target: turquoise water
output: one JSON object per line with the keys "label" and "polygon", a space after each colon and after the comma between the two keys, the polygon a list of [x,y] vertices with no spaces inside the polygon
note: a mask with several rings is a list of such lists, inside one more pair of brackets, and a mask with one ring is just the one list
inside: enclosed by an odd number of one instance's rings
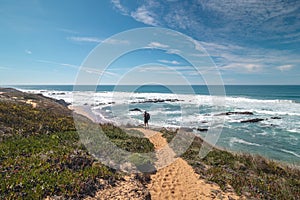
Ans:
{"label": "turquoise water", "polygon": [[[213,128],[213,119],[220,117],[224,120],[222,132],[218,141],[217,145],[233,151],[243,152],[262,155],[269,158],[298,165],[300,165],[300,86],[225,86],[226,96],[222,99],[223,105],[217,105],[212,102],[212,99],[220,100],[219,97],[210,96],[209,89],[220,89],[217,85],[209,88],[205,86],[163,86],[157,85],[135,86],[96,86],[86,86],[76,87],[77,91],[73,92],[73,85],[67,85],[63,86],[14,86],[20,89],[31,92],[40,93],[54,98],[63,99],[74,104],[89,106],[98,117],[99,115],[99,121],[109,121],[118,124],[124,124],[128,123],[137,125],[142,124],[143,121],[141,112],[128,110],[135,108],[149,111],[151,115],[150,126],[163,126],[176,128],[181,127],[185,127],[193,129],[195,133],[204,136],[208,133],[206,132],[197,131],[197,128],[205,128],[209,129]],[[252,112],[254,115],[237,114],[219,116],[223,112],[243,112],[245,111]],[[261,119],[263,120],[255,123],[242,123],[240,122],[251,119]]]}

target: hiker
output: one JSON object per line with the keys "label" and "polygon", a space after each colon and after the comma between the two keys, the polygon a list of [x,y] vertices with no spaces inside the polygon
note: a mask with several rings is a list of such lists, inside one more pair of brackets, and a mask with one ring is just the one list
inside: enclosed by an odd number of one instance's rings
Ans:
{"label": "hiker", "polygon": [[144,126],[146,130],[147,126],[149,129],[149,125],[148,122],[150,119],[150,115],[146,110],[144,113]]}

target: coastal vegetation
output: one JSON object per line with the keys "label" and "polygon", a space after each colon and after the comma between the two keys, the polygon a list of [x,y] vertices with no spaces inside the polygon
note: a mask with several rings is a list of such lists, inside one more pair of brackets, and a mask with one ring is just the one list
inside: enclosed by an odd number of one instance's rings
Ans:
{"label": "coastal vegetation", "polygon": [[[94,196],[97,190],[107,187],[107,185],[114,186],[116,182],[123,180],[124,173],[119,172],[102,164],[89,154],[86,148],[80,143],[79,136],[75,129],[71,111],[63,105],[59,104],[54,100],[38,95],[23,93],[13,89],[0,89],[0,180],[0,199],[39,199],[57,196],[69,199],[81,199],[87,196]],[[107,136],[118,146],[123,149],[130,151],[138,152],[153,151],[153,146],[148,139],[129,136],[119,128],[112,125],[102,125],[102,129]],[[82,123],[91,123],[88,119],[83,117]],[[137,176],[139,181],[143,181],[143,177]]]}
{"label": "coastal vegetation", "polygon": [[[238,195],[242,195],[250,199],[280,199],[284,200],[291,199],[300,199],[300,170],[295,166],[290,166],[267,159],[257,155],[241,154],[237,154],[215,148],[213,148],[203,160],[199,156],[199,151],[203,144],[203,140],[199,137],[195,137],[193,142],[186,152],[182,156],[194,169],[201,177],[209,181],[217,183],[224,191],[229,190],[234,190]],[[166,129],[162,129],[163,136],[170,142],[176,133],[176,131],[171,131]]]}

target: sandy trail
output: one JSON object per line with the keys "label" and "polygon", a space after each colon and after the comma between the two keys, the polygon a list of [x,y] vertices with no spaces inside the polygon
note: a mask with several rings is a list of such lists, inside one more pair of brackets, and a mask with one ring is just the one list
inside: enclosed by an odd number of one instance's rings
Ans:
{"label": "sandy trail", "polygon": [[32,99],[28,100],[24,103],[26,103],[32,105],[33,108],[36,108],[37,107],[37,103],[35,101],[34,103]]}
{"label": "sandy trail", "polygon": [[[193,169],[186,161],[181,158],[174,158],[175,154],[168,146],[166,139],[162,137],[162,134],[148,129],[139,128],[138,130],[144,133],[154,145],[158,159],[157,163],[155,164],[158,169],[157,173],[151,175],[151,183],[147,186],[149,190],[151,195],[151,199],[155,200],[168,199],[177,199],[184,200],[199,199],[203,200],[208,199],[231,199],[239,199],[241,198],[232,192],[228,193],[223,192],[217,184],[209,184],[204,180],[199,178],[199,175],[195,173]],[[167,158],[167,162],[172,163],[167,165],[164,158]],[[171,160],[174,162],[169,162]]]}
{"label": "sandy trail", "polygon": [[97,121],[97,116],[94,114],[93,113],[91,109],[89,107],[85,106],[77,106],[69,105],[68,108],[69,109],[76,113],[80,115],[82,115],[86,117],[92,121],[93,122],[97,123],[98,119]]}

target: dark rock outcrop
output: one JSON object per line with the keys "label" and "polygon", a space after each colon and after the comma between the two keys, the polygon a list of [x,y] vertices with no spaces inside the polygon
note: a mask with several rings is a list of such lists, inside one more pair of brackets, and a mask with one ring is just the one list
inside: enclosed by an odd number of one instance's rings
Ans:
{"label": "dark rock outcrop", "polygon": [[58,99],[60,100],[56,100],[54,101],[61,105],[65,107],[67,107],[72,104],[70,103],[68,103],[63,100],[64,99]]}
{"label": "dark rock outcrop", "polygon": [[271,117],[271,119],[283,119],[280,117],[274,116],[276,117]]}
{"label": "dark rock outcrop", "polygon": [[137,111],[142,112],[142,110],[138,108],[133,108],[135,109],[131,109],[128,111]]}
{"label": "dark rock outcrop", "polygon": [[204,132],[208,131],[208,128],[197,128],[197,131]]}
{"label": "dark rock outcrop", "polygon": [[254,123],[266,120],[261,118],[256,118],[254,119],[250,119],[241,121],[241,123]]}
{"label": "dark rock outcrop", "polygon": [[147,100],[135,102],[132,102],[132,104],[141,103],[156,103],[171,102],[175,102],[182,101],[184,100],[174,99],[147,99]]}
{"label": "dark rock outcrop", "polygon": [[217,114],[216,115],[216,116],[231,115],[253,115],[253,112],[248,111],[244,111],[242,112],[228,112]]}

